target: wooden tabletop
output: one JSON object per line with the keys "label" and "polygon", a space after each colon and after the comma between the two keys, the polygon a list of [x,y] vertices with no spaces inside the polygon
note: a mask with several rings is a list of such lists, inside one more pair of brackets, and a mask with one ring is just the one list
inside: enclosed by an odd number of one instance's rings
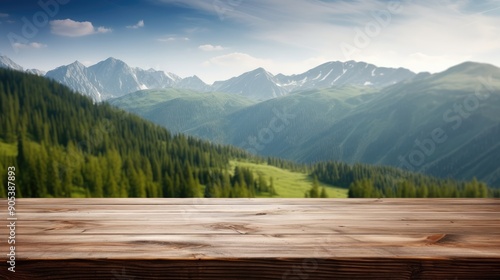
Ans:
{"label": "wooden tabletop", "polygon": [[[15,242],[16,263],[15,272],[8,271],[9,264],[5,265],[10,248],[6,238],[2,238],[0,246],[3,266],[0,272],[0,279],[257,279],[500,279],[500,200],[488,199],[17,199],[16,204]],[[2,200],[6,210],[1,212],[0,218],[8,225],[7,202]],[[9,237],[9,226],[1,226],[0,236]]]}

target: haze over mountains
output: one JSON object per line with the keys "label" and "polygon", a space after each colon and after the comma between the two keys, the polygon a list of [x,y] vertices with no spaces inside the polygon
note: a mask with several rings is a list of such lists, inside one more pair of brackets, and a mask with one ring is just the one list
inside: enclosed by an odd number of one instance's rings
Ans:
{"label": "haze over mountains", "polygon": [[[196,76],[182,79],[174,74],[130,67],[120,60],[110,58],[88,68],[78,62],[52,70],[45,75],[91,97],[96,101],[108,100],[112,104],[166,127],[171,131],[193,135],[219,143],[236,145],[254,153],[285,158],[307,163],[328,160],[335,160],[351,163],[357,162],[395,166],[446,178],[469,179],[476,177],[494,186],[500,186],[500,69],[492,65],[469,62],[463,63],[436,74],[422,73],[416,74],[404,68],[384,68],[361,62],[329,62],[297,75],[274,75],[260,68],[209,86]],[[0,67],[22,70],[21,66],[6,57],[0,57]]]}

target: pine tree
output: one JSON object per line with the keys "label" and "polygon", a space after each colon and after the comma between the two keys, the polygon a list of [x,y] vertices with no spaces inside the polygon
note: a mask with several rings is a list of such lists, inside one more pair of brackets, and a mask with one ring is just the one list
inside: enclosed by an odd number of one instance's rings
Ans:
{"label": "pine tree", "polygon": [[325,187],[322,187],[321,191],[320,198],[328,198],[328,197]]}
{"label": "pine tree", "polygon": [[163,175],[162,183],[163,197],[175,197],[175,193],[172,179],[171,178],[168,173],[165,173],[164,177]]}
{"label": "pine tree", "polygon": [[313,179],[313,181],[311,189],[309,190],[308,197],[311,198],[319,198],[320,196],[319,184],[317,176],[314,176]]}

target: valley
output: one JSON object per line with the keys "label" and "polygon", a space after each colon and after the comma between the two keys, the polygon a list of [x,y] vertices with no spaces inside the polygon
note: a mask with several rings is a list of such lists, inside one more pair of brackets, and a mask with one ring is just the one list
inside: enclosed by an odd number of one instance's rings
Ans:
{"label": "valley", "polygon": [[[185,133],[218,143],[236,145],[255,154],[279,157],[304,163],[333,160],[351,163],[364,163],[390,165],[435,176],[469,180],[475,177],[496,186],[500,185],[499,144],[494,139],[499,139],[500,109],[500,69],[486,64],[465,63],[433,75],[421,75],[409,80],[380,89],[353,85],[293,92],[288,95],[260,102],[243,99],[236,102],[237,95],[225,96],[219,93],[215,99],[213,94],[188,92],[179,95],[179,90],[141,91],[110,100],[110,104],[134,113],[177,132]],[[211,112],[215,108],[218,113]]]}
{"label": "valley", "polygon": [[[310,189],[313,183],[313,180],[309,174],[305,172],[293,171],[268,165],[263,163],[257,163],[237,161],[232,161],[230,166],[238,166],[250,169],[257,176],[261,175],[265,178],[273,178],[273,184],[276,191],[277,195],[273,196],[266,195],[260,196],[256,196],[263,198],[267,197],[294,198],[304,198],[304,193]],[[347,198],[347,188],[342,188],[319,182],[319,188],[325,188],[328,198]]]}
{"label": "valley", "polygon": [[[110,58],[91,67],[81,65],[65,66],[49,75],[77,66],[86,79],[74,79],[66,74],[63,87],[52,77],[47,80],[31,69],[32,76],[15,78],[24,84],[5,84],[3,107],[6,131],[1,135],[3,166],[15,161],[40,176],[25,179],[27,183],[26,196],[102,197],[305,197],[311,190],[314,174],[319,174],[319,188],[329,197],[432,196],[430,197],[496,196],[500,180],[500,168],[498,164],[500,121],[500,69],[492,65],[466,62],[435,74],[423,73],[413,74],[403,69],[378,68],[362,62],[326,63],[299,75],[273,75],[261,68],[206,88],[196,76],[183,82],[180,77],[169,85],[153,84],[174,74],[128,67],[124,62]],[[107,84],[99,83],[102,87],[117,90],[102,103],[92,95],[69,92],[84,87],[97,76],[106,78]],[[338,181],[318,169],[322,162],[341,162],[346,164]],[[69,185],[64,189],[47,181],[41,188],[34,182],[46,180],[41,172],[48,172]],[[3,57],[3,66],[18,71],[24,69]],[[100,164],[115,162],[118,167],[98,172]],[[139,78],[149,80],[152,89],[135,85]],[[27,93],[34,89],[30,82],[44,84],[35,96]],[[34,116],[15,116],[25,109],[39,113]],[[46,162],[49,157],[52,162],[46,171],[36,165],[40,162]],[[15,131],[14,127],[29,120],[29,125],[22,131]],[[281,158],[278,164],[264,164],[268,158]],[[359,164],[367,164],[365,173],[356,171]],[[254,96],[250,92],[267,93],[271,89],[272,95]],[[358,192],[350,188],[373,189],[378,191]],[[278,94],[274,86],[281,87],[287,83],[286,89]],[[373,79],[368,83],[360,83],[361,79],[367,79],[366,72]],[[27,150],[38,156],[25,159]],[[391,166],[402,170],[383,169],[378,166]],[[128,79],[127,68],[137,79]],[[328,86],[322,82],[333,76]],[[57,122],[62,116],[68,123]],[[62,97],[53,94],[60,91],[64,92]],[[112,189],[103,189],[108,184],[112,184]],[[349,69],[358,69],[351,76]],[[198,86],[190,88],[188,81]],[[387,176],[385,183],[379,176]]]}

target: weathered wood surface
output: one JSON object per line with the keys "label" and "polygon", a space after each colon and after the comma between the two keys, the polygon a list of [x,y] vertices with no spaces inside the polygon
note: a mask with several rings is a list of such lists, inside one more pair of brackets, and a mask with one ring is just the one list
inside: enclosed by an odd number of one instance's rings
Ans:
{"label": "weathered wood surface", "polygon": [[[4,267],[0,272],[1,279],[275,279],[500,279],[500,200],[486,199],[387,199],[380,200],[344,199],[17,199],[16,204],[17,215],[16,230],[16,273],[9,272],[5,263],[8,246],[5,238],[0,245]],[[8,236],[7,227],[1,226],[0,236]],[[7,214],[2,210],[0,217],[7,224]]]}

